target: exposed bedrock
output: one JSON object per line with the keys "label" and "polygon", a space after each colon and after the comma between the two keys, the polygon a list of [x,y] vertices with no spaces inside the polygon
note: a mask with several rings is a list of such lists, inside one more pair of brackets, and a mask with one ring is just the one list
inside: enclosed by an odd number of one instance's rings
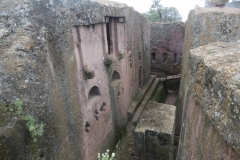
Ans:
{"label": "exposed bedrock", "polygon": [[183,107],[183,118],[180,143],[179,142],[178,159],[180,160],[197,159],[199,160],[204,159],[209,159],[216,160],[221,159],[236,160],[240,158],[240,98],[240,41],[227,43],[219,42],[213,43],[191,50],[188,59],[188,70],[185,76],[188,77],[186,82],[187,84],[185,92],[186,95]]}
{"label": "exposed bedrock", "polygon": [[133,98],[150,77],[149,41],[150,35],[149,23],[142,15],[123,4],[108,1],[62,0],[1,0],[0,9],[0,104],[11,103],[18,98],[23,101],[22,110],[24,115],[29,114],[34,117],[37,123],[44,123],[44,134],[36,141],[37,158],[25,152],[26,159],[72,159],[93,160],[97,159],[97,153],[104,152],[115,147],[117,141],[120,136],[118,131],[126,127],[127,117],[127,108]]}
{"label": "exposed bedrock", "polygon": [[189,74],[189,56],[190,50],[198,47],[204,45],[214,42],[232,42],[237,41],[240,37],[240,22],[239,18],[240,14],[240,9],[233,9],[225,8],[221,9],[217,8],[198,8],[191,11],[190,12],[186,23],[184,44],[181,75],[181,79],[178,97],[177,104],[177,118],[176,127],[177,131],[175,132],[180,132],[181,124],[181,118],[183,106],[186,102],[185,102],[187,95],[186,91],[189,85],[188,82],[193,76]]}

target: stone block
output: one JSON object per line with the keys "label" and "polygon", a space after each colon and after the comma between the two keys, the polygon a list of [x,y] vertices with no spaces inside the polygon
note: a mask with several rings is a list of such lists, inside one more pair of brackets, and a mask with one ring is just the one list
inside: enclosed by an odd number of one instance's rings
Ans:
{"label": "stone block", "polygon": [[148,81],[143,87],[142,89],[134,99],[128,108],[127,113],[128,118],[128,122],[131,121],[136,112],[144,97],[147,92],[153,83],[155,79],[155,77],[151,76],[151,77]]}
{"label": "stone block", "polygon": [[96,76],[95,75],[94,71],[91,70],[86,67],[84,67],[84,75],[86,79],[92,79]]}
{"label": "stone block", "polygon": [[185,101],[183,115],[183,124],[181,130],[181,135],[177,158],[178,160],[199,159],[209,159],[213,160],[226,159],[236,160],[240,159],[240,121],[239,117],[240,103],[239,96],[240,98],[240,67],[239,69],[240,61],[240,41],[226,43],[224,42],[217,42],[206,45],[190,50],[189,60],[189,66],[187,74],[187,81],[184,83],[188,84],[186,91],[187,96]]}
{"label": "stone block", "polygon": [[112,58],[108,57],[106,57],[104,61],[104,65],[107,66],[111,66],[109,65],[113,64],[114,60]]}
{"label": "stone block", "polygon": [[181,70],[181,79],[180,86],[178,94],[178,101],[179,106],[177,106],[177,121],[176,127],[178,131],[180,131],[181,125],[182,111],[184,110],[183,106],[187,97],[186,89],[189,87],[188,80],[191,76],[187,76],[189,68],[189,55],[191,49],[194,49],[200,46],[206,45],[210,43],[217,42],[232,42],[237,41],[240,37],[240,28],[239,30],[240,23],[239,18],[240,14],[240,10],[231,8],[232,9],[226,8],[221,9],[216,7],[214,8],[197,8],[193,10],[189,13],[188,19],[185,24],[186,25],[185,32],[183,55]]}
{"label": "stone block", "polygon": [[120,52],[118,54],[119,60],[123,59],[124,58],[124,54]]}
{"label": "stone block", "polygon": [[175,128],[175,115],[176,107],[171,105],[163,104],[151,101],[150,101],[147,106],[140,118],[140,119],[136,128],[134,132],[134,142],[135,150],[140,160],[155,160],[159,159],[166,160],[172,160],[173,158],[173,147]]}

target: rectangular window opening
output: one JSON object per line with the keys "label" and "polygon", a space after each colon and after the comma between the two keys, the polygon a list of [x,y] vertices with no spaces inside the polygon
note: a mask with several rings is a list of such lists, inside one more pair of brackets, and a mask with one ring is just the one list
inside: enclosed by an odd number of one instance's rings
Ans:
{"label": "rectangular window opening", "polygon": [[111,46],[110,33],[110,28],[109,23],[106,23],[107,37],[108,50],[108,54],[109,54],[111,53],[110,48],[111,50]]}

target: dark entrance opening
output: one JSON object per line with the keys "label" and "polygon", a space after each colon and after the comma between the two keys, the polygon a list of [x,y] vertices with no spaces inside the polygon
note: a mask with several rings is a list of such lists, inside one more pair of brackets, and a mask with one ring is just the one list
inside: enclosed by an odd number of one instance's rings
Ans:
{"label": "dark entrance opening", "polygon": [[97,86],[93,86],[95,87],[92,87],[89,93],[88,98],[89,99],[95,96],[100,96],[101,94],[98,87]]}
{"label": "dark entrance opening", "polygon": [[121,79],[120,74],[116,71],[114,71],[112,75],[112,81],[116,80]]}
{"label": "dark entrance opening", "polygon": [[163,61],[164,63],[167,59],[168,57],[168,55],[165,51],[163,54]]}
{"label": "dark entrance opening", "polygon": [[106,27],[107,37],[108,51],[108,55],[109,54],[111,53],[110,48],[111,50],[111,44],[112,46],[110,38],[110,23],[106,23]]}
{"label": "dark entrance opening", "polygon": [[156,54],[157,53],[153,52],[151,54],[151,60],[154,61],[156,60]]}
{"label": "dark entrance opening", "polygon": [[140,66],[139,69],[139,88],[142,88],[142,66]]}
{"label": "dark entrance opening", "polygon": [[174,63],[177,63],[177,55],[178,54],[174,53]]}

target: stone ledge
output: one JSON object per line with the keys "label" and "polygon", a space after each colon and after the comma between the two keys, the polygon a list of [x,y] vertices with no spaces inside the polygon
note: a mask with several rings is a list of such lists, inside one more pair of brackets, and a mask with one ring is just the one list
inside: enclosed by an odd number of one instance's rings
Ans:
{"label": "stone ledge", "polygon": [[189,75],[191,75],[190,84],[191,85],[195,101],[200,104],[200,106],[220,135],[240,154],[240,66],[240,41],[228,43],[218,42],[214,43],[194,49],[190,50],[189,67]]}
{"label": "stone ledge", "polygon": [[134,99],[128,108],[127,112],[128,116],[128,121],[130,121],[133,117],[137,109],[141,103],[145,95],[153,83],[155,79],[156,78],[152,76],[148,81],[143,87],[142,89]]}
{"label": "stone ledge", "polygon": [[149,102],[146,108],[141,116],[137,126],[134,132],[134,143],[135,149],[140,160],[151,159],[159,159],[159,157],[164,160],[172,160],[173,156],[173,144],[174,140],[175,122],[175,114],[176,108],[175,106],[149,101]]}

